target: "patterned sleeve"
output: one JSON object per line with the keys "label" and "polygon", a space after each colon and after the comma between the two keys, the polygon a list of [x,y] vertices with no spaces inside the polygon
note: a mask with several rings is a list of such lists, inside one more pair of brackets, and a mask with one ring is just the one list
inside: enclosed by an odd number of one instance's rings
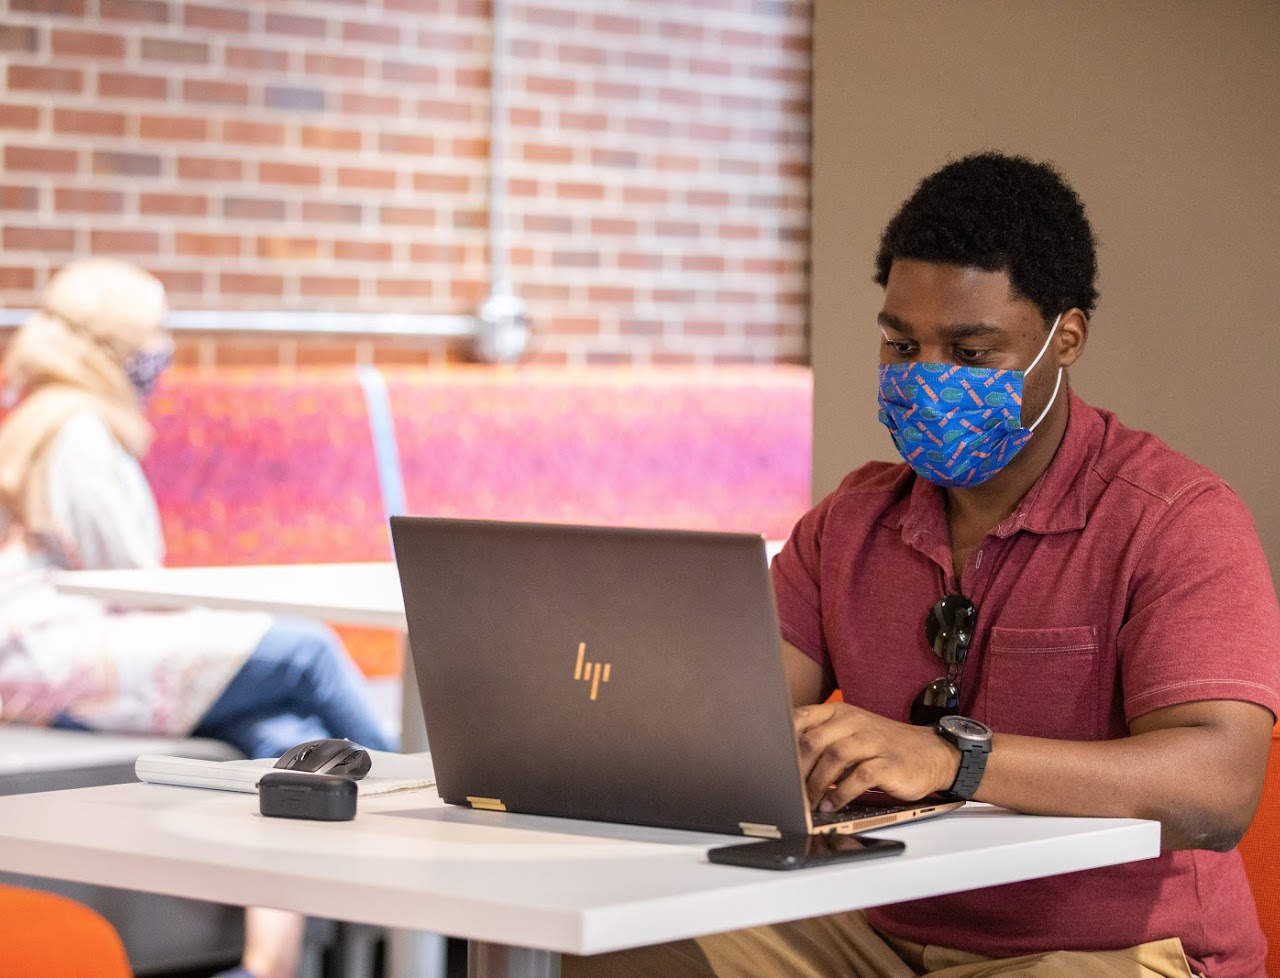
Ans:
{"label": "patterned sleeve", "polygon": [[86,410],[70,418],[56,438],[50,452],[48,470],[48,500],[53,520],[62,532],[65,544],[73,548],[72,559],[77,568],[89,569],[156,567],[163,563],[164,547],[156,502],[140,465],[113,437],[97,416]]}

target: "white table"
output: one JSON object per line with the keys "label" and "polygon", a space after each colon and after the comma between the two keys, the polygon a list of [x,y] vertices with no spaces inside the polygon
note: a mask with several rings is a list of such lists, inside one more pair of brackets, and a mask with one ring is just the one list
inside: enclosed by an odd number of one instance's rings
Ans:
{"label": "white table", "polygon": [[[238,610],[254,610],[316,618],[330,623],[385,628],[405,633],[407,627],[399,578],[393,562],[160,568],[64,572],[57,579],[59,589],[105,600],[124,607],[155,607],[178,608],[197,606]],[[412,662],[406,642],[401,687],[401,750],[420,751],[428,747]],[[781,541],[769,541],[765,550],[770,559],[783,545]]]}
{"label": "white table", "polygon": [[444,806],[432,791],[364,798],[354,822],[324,823],[260,817],[254,795],[145,784],[127,784],[0,798],[0,869],[238,904],[268,905],[320,916],[399,928],[425,929],[470,940],[472,978],[558,975],[561,953],[591,954],[1148,858],[1158,854],[1159,825],[1141,820],[1032,817],[976,805],[939,819],[887,829],[878,834],[906,841],[905,855],[791,874],[713,865],[705,860],[706,848],[730,841],[723,836],[477,811]]}
{"label": "white table", "polygon": [[[405,633],[406,621],[398,574],[394,562],[158,568],[62,572],[57,576],[57,587],[66,592],[94,597],[127,608],[184,608],[194,606],[235,610],[248,610],[310,617],[336,624],[384,628]],[[411,657],[406,643],[401,684],[400,731],[402,750],[419,751],[428,747]]]}
{"label": "white table", "polygon": [[[313,617],[334,623],[405,630],[406,620],[397,569],[393,562],[213,566],[60,572],[57,579],[58,587],[67,592],[92,596],[130,607],[158,607],[183,608],[195,605],[240,610],[259,610]],[[765,550],[770,560],[784,544],[780,541],[768,541]]]}
{"label": "white table", "polygon": [[64,591],[92,596],[128,607],[158,607],[183,608],[195,605],[238,610],[259,610],[317,618],[334,623],[405,630],[406,624],[398,574],[393,562],[162,568],[63,572],[57,578],[58,587]]}
{"label": "white table", "polygon": [[[443,809],[435,799],[374,798],[362,803],[361,829],[255,817],[255,799],[159,786],[128,785],[0,800],[0,868],[249,905],[264,903],[320,916],[456,935],[472,940],[478,974],[553,974],[557,952],[591,953],[1144,858],[1159,850],[1156,824],[1103,820],[1030,818],[980,809],[884,833],[909,840],[905,857],[793,876],[706,865],[702,853],[715,837]],[[399,579],[392,563],[248,566],[69,572],[59,576],[60,588],[132,607],[211,607],[299,614],[337,623],[406,630]],[[397,931],[389,944],[389,972],[405,978],[441,974],[443,942]],[[425,733],[410,659],[406,653],[401,749],[424,749]],[[356,840],[344,856],[318,857],[327,845],[339,852]],[[46,810],[37,797],[58,799],[57,811]]]}

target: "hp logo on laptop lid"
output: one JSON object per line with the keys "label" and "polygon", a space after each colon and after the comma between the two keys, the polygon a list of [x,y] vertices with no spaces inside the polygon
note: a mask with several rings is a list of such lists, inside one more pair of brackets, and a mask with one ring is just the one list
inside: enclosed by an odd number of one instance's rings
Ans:
{"label": "hp logo on laptop lid", "polygon": [[580,642],[578,650],[574,676],[575,681],[591,682],[590,701],[597,700],[600,684],[609,682],[611,669],[611,663],[590,662],[585,660],[586,642]]}

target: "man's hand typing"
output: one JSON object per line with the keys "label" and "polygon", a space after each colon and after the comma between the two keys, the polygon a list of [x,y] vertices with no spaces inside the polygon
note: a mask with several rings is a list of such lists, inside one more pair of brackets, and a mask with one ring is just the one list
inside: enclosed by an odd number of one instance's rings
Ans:
{"label": "man's hand typing", "polygon": [[802,772],[806,779],[806,791],[812,807],[830,811],[844,806],[868,790],[877,789],[903,800],[914,800],[951,787],[960,763],[960,752],[929,728],[893,721],[838,701],[796,708],[793,715]]}

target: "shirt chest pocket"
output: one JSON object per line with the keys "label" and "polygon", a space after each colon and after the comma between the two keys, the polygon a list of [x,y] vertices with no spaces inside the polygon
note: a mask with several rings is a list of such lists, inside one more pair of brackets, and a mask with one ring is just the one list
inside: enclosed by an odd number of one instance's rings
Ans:
{"label": "shirt chest pocket", "polygon": [[1096,628],[1090,625],[1046,629],[992,628],[983,666],[986,720],[997,732],[1069,740],[1087,740],[1101,737],[1100,651]]}

